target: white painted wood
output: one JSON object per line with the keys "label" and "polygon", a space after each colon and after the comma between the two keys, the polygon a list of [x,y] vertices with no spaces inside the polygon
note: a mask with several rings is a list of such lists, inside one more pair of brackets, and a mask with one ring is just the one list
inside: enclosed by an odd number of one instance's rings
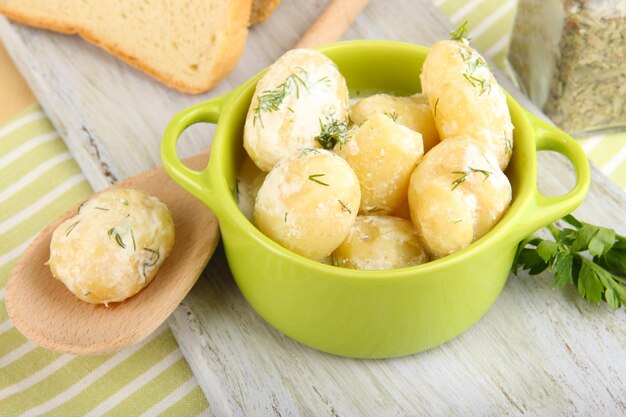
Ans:
{"label": "white painted wood", "polygon": [[[211,263],[183,303],[168,321],[210,404],[214,416],[283,416],[542,415],[626,415],[626,313],[585,303],[571,287],[564,291],[553,291],[549,275],[509,279],[498,301],[483,319],[465,333],[443,346],[409,357],[390,360],[353,360],[320,353],[290,340],[266,324],[245,302],[229,274],[222,250],[218,250]],[[215,90],[197,97],[174,92],[79,39],[32,29],[0,20],[0,36],[95,189],[158,164],[160,137],[167,122],[176,111],[231,89],[273,61],[296,42],[322,8],[325,3],[284,1],[270,21],[252,28],[247,48],[237,70]],[[373,0],[346,35],[344,39],[367,38],[401,40],[427,45],[450,32],[450,22],[430,5],[429,1]],[[616,228],[625,235],[626,196],[594,167],[590,194],[576,214],[583,219]],[[560,157],[543,152],[540,156],[540,186],[547,194],[567,190],[567,163]],[[211,129],[191,128],[180,151],[184,157],[209,145]],[[506,87],[524,106],[537,111],[509,82],[500,78]]]}

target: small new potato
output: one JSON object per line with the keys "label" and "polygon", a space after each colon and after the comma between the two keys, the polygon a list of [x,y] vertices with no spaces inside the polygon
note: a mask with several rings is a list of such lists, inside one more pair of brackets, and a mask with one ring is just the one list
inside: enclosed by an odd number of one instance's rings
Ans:
{"label": "small new potato", "polygon": [[323,124],[329,125],[347,123],[349,106],[349,96],[345,80],[331,60],[319,52],[308,49],[295,49],[286,53],[275,62],[258,82],[249,109],[244,128],[244,146],[248,154],[258,167],[268,173],[278,161],[299,148],[320,148],[315,138],[321,134]]}
{"label": "small new potato", "polygon": [[498,162],[494,155],[479,142],[469,137],[457,137],[444,140],[427,153],[411,175],[408,195],[411,217],[425,247],[432,256],[438,258],[451,254],[467,246],[487,233],[500,219],[510,204],[512,196],[511,186],[508,179],[500,169]]}
{"label": "small new potato", "polygon": [[428,262],[429,256],[420,244],[417,233],[410,221],[396,217],[386,216],[357,216],[353,226],[347,238],[332,254],[333,265],[347,268],[365,270],[384,270],[411,266]]}
{"label": "small new potato", "polygon": [[508,165],[513,149],[513,127],[504,91],[498,84],[485,61],[478,52],[462,41],[445,40],[434,43],[424,62],[421,78],[423,91],[428,97],[441,140],[458,136],[469,136],[481,142],[496,155],[500,167],[503,171]]}
{"label": "small new potato", "polygon": [[54,277],[62,282],[76,296],[87,303],[105,304],[122,301],[138,292],[149,284],[169,254],[174,242],[174,225],[168,208],[156,198],[141,191],[129,189],[115,189],[100,194],[83,204],[79,209],[78,214],[60,224],[53,233],[50,246],[49,266]]}
{"label": "small new potato", "polygon": [[361,194],[357,177],[346,161],[330,151],[318,149],[306,148],[294,153],[281,161],[270,171],[258,192],[254,208],[254,221],[258,229],[268,237],[294,252],[314,260],[319,260],[331,254],[346,237],[357,215]]}
{"label": "small new potato", "polygon": [[258,191],[263,183],[267,173],[259,169],[250,158],[246,156],[243,163],[237,179],[237,199],[238,205],[244,215],[251,221],[253,221],[253,213],[254,205]]}
{"label": "small new potato", "polygon": [[420,133],[423,140],[424,152],[427,152],[439,142],[439,136],[436,128],[434,119],[428,102],[428,98],[423,94],[416,94],[412,96],[404,97],[398,97],[386,94],[376,94],[360,100],[350,108],[350,118],[358,126],[375,114],[385,114],[391,117],[398,123]]}
{"label": "small new potato", "polygon": [[361,195],[360,214],[390,214],[399,209],[407,201],[407,190],[410,176],[413,170],[423,155],[423,144],[420,134],[406,127],[396,123],[388,116],[384,114],[375,114],[358,126],[349,131],[345,145],[334,149],[337,153],[347,161],[357,175],[361,189]]}

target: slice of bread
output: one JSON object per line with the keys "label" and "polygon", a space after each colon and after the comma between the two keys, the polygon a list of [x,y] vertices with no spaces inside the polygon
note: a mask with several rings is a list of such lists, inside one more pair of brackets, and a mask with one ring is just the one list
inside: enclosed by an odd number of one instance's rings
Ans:
{"label": "slice of bread", "polygon": [[250,18],[250,24],[252,25],[260,23],[266,20],[274,11],[278,6],[282,0],[253,0]]}
{"label": "slice of bread", "polygon": [[195,93],[203,92],[214,86],[234,68],[244,50],[252,4],[252,0],[199,0],[195,1],[147,0],[0,0],[0,12],[11,19],[28,25],[69,34],[78,34],[88,41],[101,47],[169,86],[184,92]]}

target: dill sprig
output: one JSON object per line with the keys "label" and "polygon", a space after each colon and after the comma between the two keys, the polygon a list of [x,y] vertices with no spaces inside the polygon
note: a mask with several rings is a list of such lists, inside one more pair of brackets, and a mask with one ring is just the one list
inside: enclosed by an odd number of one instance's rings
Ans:
{"label": "dill sprig", "polygon": [[[294,91],[295,91],[297,99],[299,98],[301,86],[308,90],[307,84],[303,78],[294,71],[286,78],[284,82],[272,90],[266,90],[259,94],[257,107],[254,110],[253,126],[258,119],[263,127],[262,114],[264,112],[270,112],[278,110],[287,95]],[[302,67],[297,67],[296,69],[306,78],[306,72]]]}
{"label": "dill sprig", "polygon": [[331,150],[339,143],[340,148],[345,144],[347,135],[349,128],[349,121],[347,120],[341,122],[328,115],[326,123],[319,119],[320,127],[320,134],[314,138],[324,149]]}
{"label": "dill sprig", "polygon": [[352,213],[350,209],[343,201],[339,200],[338,200],[341,206],[342,206],[342,210],[348,212],[350,214]]}
{"label": "dill sprig", "polygon": [[70,225],[66,230],[66,236],[68,236],[70,234],[80,221],[76,221],[76,222]]}
{"label": "dill sprig", "polygon": [[142,272],[145,280],[145,278],[147,278],[146,268],[154,267],[159,260],[160,258],[160,252],[158,248],[155,250],[156,249],[146,248],[144,246],[143,250],[147,251],[150,253],[150,257],[147,261],[142,264]]}
{"label": "dill sprig", "polygon": [[394,122],[396,122],[398,117],[398,114],[394,111],[393,111],[390,113],[385,112],[384,114],[391,118]]}
{"label": "dill sprig", "polygon": [[452,182],[452,189],[450,190],[455,190],[458,186],[465,182],[470,174],[475,173],[480,173],[484,175],[483,181],[486,181],[489,176],[492,172],[485,170],[469,167],[463,171],[453,171],[452,174],[458,174],[462,176],[458,178]]}
{"label": "dill sprig", "polygon": [[109,237],[114,236],[115,240],[118,245],[124,249],[126,248],[126,246],[120,234],[116,229],[114,226],[107,231]]}
{"label": "dill sprig", "polygon": [[466,65],[465,72],[461,75],[474,87],[480,86],[481,90],[480,95],[485,93],[490,94],[492,87],[492,83],[488,73],[485,78],[478,78],[475,74],[478,69],[483,68],[489,69],[488,65],[479,55],[467,50],[461,50],[461,56]]}
{"label": "dill sprig", "polygon": [[321,185],[325,186],[329,186],[329,184],[316,179],[324,176],[327,174],[311,174],[313,175],[309,175],[308,179]]}
{"label": "dill sprig", "polygon": [[468,35],[468,31],[467,27],[468,21],[464,21],[464,23],[455,30],[451,32],[450,33],[450,34],[452,40],[459,41],[467,43],[472,39],[467,36]]}

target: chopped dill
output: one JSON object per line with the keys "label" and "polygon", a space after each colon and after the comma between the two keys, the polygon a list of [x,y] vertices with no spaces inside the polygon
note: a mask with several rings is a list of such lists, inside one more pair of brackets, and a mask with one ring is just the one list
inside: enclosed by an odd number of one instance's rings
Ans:
{"label": "chopped dill", "polygon": [[308,179],[321,185],[325,186],[329,186],[329,184],[321,181],[317,179],[317,178],[325,176],[327,174],[311,174],[313,175],[309,175]]}
{"label": "chopped dill", "polygon": [[301,150],[300,148],[300,153],[299,157],[306,156],[313,154],[313,155],[321,153],[320,152],[320,150],[315,148],[302,148]]}
{"label": "chopped dill", "polygon": [[136,243],[133,231],[131,228],[130,232],[133,245],[133,251],[136,251]]}
{"label": "chopped dill", "polygon": [[467,27],[468,21],[464,21],[464,23],[455,30],[451,32],[450,33],[451,39],[456,41],[467,42],[468,42],[472,39],[467,37],[468,33]]}
{"label": "chopped dill", "polygon": [[80,221],[78,221],[70,225],[66,230],[66,236],[68,236],[70,234]]}
{"label": "chopped dill", "polygon": [[395,111],[394,111],[390,113],[386,113],[386,111],[384,114],[391,118],[394,122],[397,121],[398,115]]}
{"label": "chopped dill", "polygon": [[288,212],[286,211],[284,214],[284,223],[287,223]]}
{"label": "chopped dill", "polygon": [[[257,120],[259,120],[263,128],[262,113],[276,111],[283,102],[286,96],[295,90],[296,97],[299,98],[301,86],[308,90],[307,84],[303,78],[294,71],[286,78],[284,82],[272,90],[266,90],[259,94],[257,107],[254,110],[254,114],[253,125],[255,125]],[[300,67],[295,68],[306,78],[306,71]]]}
{"label": "chopped dill", "polygon": [[115,236],[115,240],[118,245],[123,248],[127,248],[126,247],[122,239],[121,235],[117,232],[115,227],[113,227],[108,230],[108,236],[110,237],[114,235]]}
{"label": "chopped dill", "polygon": [[367,210],[368,213],[373,213],[383,211],[384,209],[376,206]]}
{"label": "chopped dill", "polygon": [[504,131],[505,152],[510,155],[512,153],[513,149],[513,141],[512,139],[508,137],[508,135]]}
{"label": "chopped dill", "polygon": [[150,257],[147,261],[143,263],[142,268],[142,270],[144,278],[147,278],[146,268],[149,267],[153,267],[159,261],[160,257],[160,252],[157,248],[156,250],[144,247],[143,250],[147,251],[150,253]]}
{"label": "chopped dill", "polygon": [[482,79],[475,76],[475,73],[480,67],[489,69],[489,67],[485,61],[477,54],[475,54],[468,50],[461,50],[461,57],[467,64],[465,72],[461,75],[474,87],[480,86],[481,90],[480,95],[485,93],[490,94],[492,87],[492,83],[488,76]]}
{"label": "chopped dill", "polygon": [[348,130],[349,130],[349,121],[347,120],[340,122],[331,116],[327,116],[327,123],[323,123],[321,119],[319,120],[320,126],[320,134],[314,138],[324,149],[331,150],[339,143],[340,148],[345,144]]}
{"label": "chopped dill", "polygon": [[348,212],[350,214],[351,214],[351,210],[350,209],[345,203],[340,200],[338,200],[342,207],[342,210]]}
{"label": "chopped dill", "polygon": [[439,102],[439,99],[441,98],[438,97],[435,103],[434,110],[434,115],[435,119],[437,115],[437,110]]}
{"label": "chopped dill", "polygon": [[101,207],[96,206],[96,207],[93,208],[95,209],[103,211],[111,211],[107,208]]}
{"label": "chopped dill", "polygon": [[492,172],[480,169],[476,169],[469,166],[466,170],[462,171],[453,171],[452,174],[460,174],[461,176],[452,182],[452,187],[453,186],[451,190],[455,190],[459,185],[465,182],[468,176],[472,173],[480,173],[484,175],[483,181],[486,181],[489,176]]}

